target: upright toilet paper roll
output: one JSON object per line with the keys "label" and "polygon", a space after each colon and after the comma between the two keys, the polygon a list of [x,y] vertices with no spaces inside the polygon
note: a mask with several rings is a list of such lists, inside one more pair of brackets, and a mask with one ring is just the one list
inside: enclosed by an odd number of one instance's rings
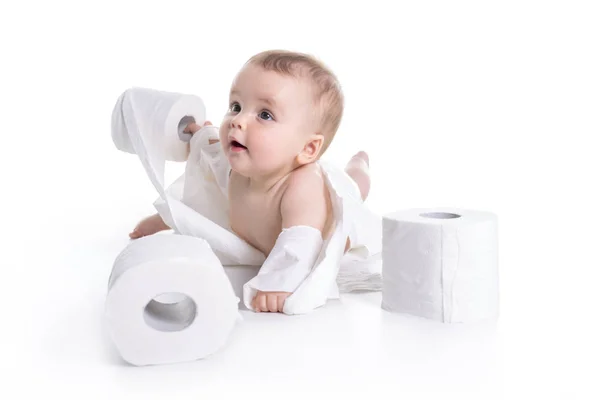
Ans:
{"label": "upright toilet paper roll", "polygon": [[382,308],[389,311],[409,314],[447,323],[464,323],[498,318],[499,311],[498,249],[497,218],[494,213],[453,208],[417,208],[386,214],[383,219],[382,278]]}
{"label": "upright toilet paper roll", "polygon": [[116,258],[109,281],[105,308],[108,330],[117,349],[124,360],[138,366],[174,363],[202,359],[216,352],[224,346],[240,315],[238,308],[239,299],[234,293],[231,283],[218,259],[204,240],[189,236],[156,234],[138,239],[130,243]]}

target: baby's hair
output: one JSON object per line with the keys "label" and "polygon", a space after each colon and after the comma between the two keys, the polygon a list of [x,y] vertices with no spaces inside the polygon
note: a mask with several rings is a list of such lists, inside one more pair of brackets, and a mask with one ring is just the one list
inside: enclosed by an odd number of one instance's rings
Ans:
{"label": "baby's hair", "polygon": [[323,154],[329,146],[335,135],[340,125],[344,107],[344,98],[339,81],[332,71],[321,61],[312,55],[284,50],[270,50],[256,54],[248,60],[247,64],[259,65],[266,70],[297,77],[305,72],[315,85],[316,91],[316,101],[319,111],[318,119],[320,123],[321,131],[324,137],[324,142],[319,156]]}

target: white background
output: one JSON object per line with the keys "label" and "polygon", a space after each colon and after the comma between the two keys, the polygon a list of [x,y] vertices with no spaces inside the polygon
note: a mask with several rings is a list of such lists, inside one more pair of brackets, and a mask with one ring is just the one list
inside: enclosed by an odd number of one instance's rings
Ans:
{"label": "white background", "polygon": [[[2,214],[0,398],[21,398],[26,394],[67,398],[212,398],[332,396],[362,395],[411,399],[600,398],[598,386],[600,279],[599,202],[600,11],[596,2],[565,1],[371,2],[200,2],[3,2],[0,8],[0,86]],[[373,184],[369,205],[379,213],[414,207],[447,206],[493,211],[499,216],[501,316],[496,325],[448,326],[381,311],[379,294],[348,296],[304,318],[249,313],[228,347],[211,359],[171,366],[136,368],[121,363],[105,333],[102,317],[107,282],[114,258],[127,243],[127,233],[151,208],[156,195],[136,157],[116,151],[110,137],[110,114],[119,93],[133,85],[200,95],[207,103],[209,119],[217,124],[226,110],[229,86],[237,70],[252,54],[272,47],[303,51],[319,56],[339,75],[347,100],[344,122],[326,157],[342,165],[360,148],[371,154]],[[173,176],[183,167],[174,165]]]}

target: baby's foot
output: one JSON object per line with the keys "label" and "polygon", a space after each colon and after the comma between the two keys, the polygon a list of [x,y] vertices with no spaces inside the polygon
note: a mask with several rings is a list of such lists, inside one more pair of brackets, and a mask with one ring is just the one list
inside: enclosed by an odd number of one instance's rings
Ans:
{"label": "baby's foot", "polygon": [[362,159],[367,165],[368,167],[369,165],[369,158],[366,152],[362,151],[360,151],[352,157],[354,158],[352,159],[357,158]]}
{"label": "baby's foot", "polygon": [[369,158],[366,152],[360,151],[354,155],[348,163],[345,170],[348,174],[358,185],[363,202],[367,197],[370,190]]}
{"label": "baby's foot", "polygon": [[165,230],[170,229],[170,227],[166,225],[158,213],[154,215],[147,217],[138,223],[138,224],[134,229],[129,235],[130,239],[135,239],[150,235]]}

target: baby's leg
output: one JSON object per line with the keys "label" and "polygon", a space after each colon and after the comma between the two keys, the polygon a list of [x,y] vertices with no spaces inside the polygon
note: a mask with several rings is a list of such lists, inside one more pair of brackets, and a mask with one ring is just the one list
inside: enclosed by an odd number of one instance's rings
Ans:
{"label": "baby's leg", "polygon": [[[369,158],[366,152],[361,151],[354,155],[348,163],[345,169],[346,173],[356,182],[359,188],[363,202],[367,197],[370,190]],[[349,237],[347,239],[345,251],[348,251],[351,245]]]}
{"label": "baby's leg", "polygon": [[367,155],[363,150],[354,155],[348,163],[345,169],[346,173],[356,182],[359,188],[363,202],[367,197],[369,193],[370,189],[369,159]]}
{"label": "baby's leg", "polygon": [[162,219],[159,214],[154,214],[142,220],[138,224],[134,229],[129,235],[131,239],[136,239],[145,236],[151,235],[160,231],[167,230],[171,228],[166,225]]}

